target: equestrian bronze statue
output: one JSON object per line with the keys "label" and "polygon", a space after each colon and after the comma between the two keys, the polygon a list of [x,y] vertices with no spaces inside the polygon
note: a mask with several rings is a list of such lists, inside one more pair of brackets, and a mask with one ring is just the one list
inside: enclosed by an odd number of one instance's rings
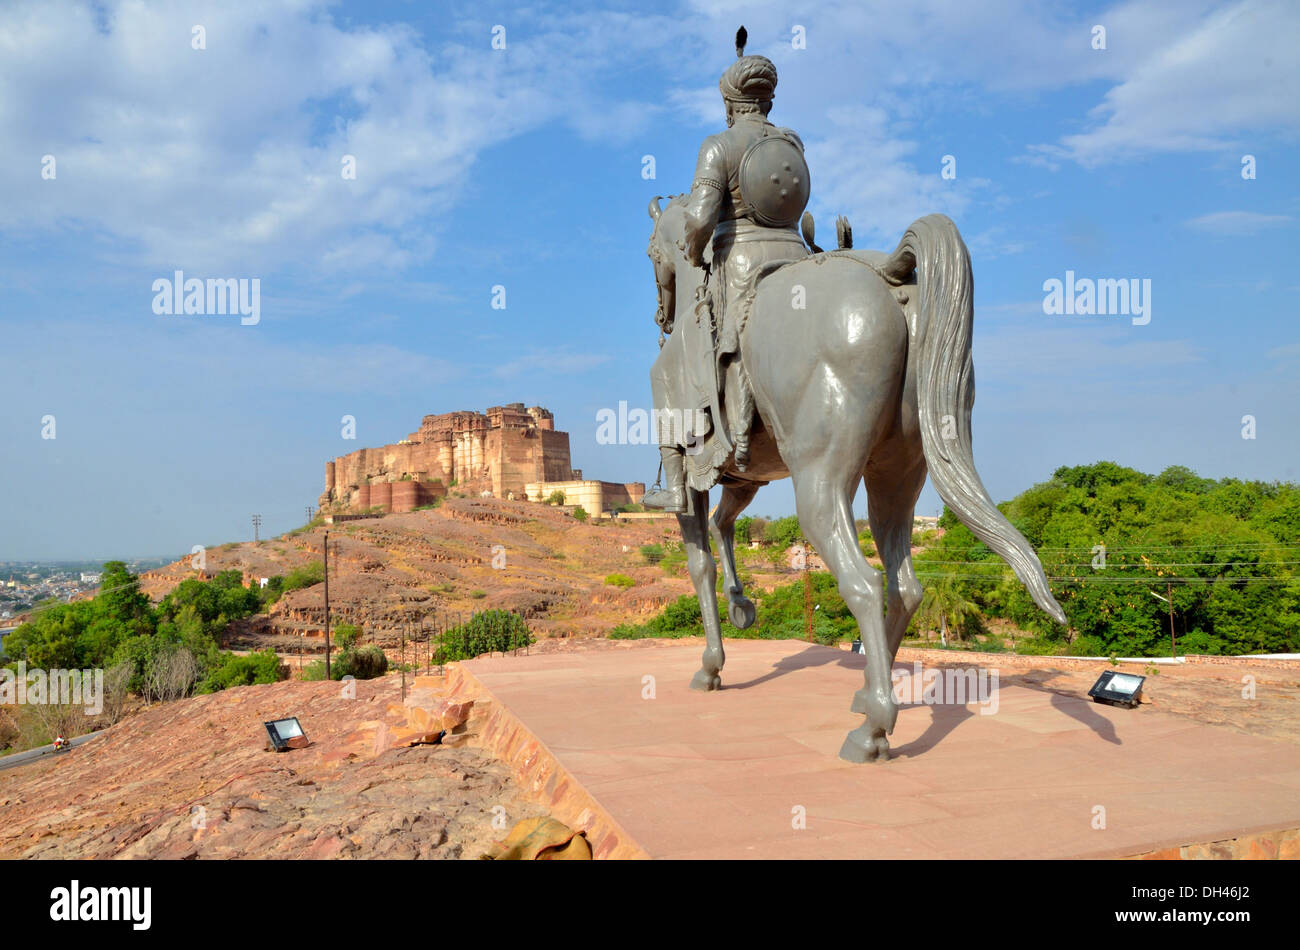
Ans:
{"label": "equestrian bronze statue", "polygon": [[[898,711],[892,693],[891,669],[905,630],[923,595],[909,557],[914,513],[927,473],[947,507],[1011,567],[1039,606],[1060,623],[1066,622],[1032,547],[994,506],[974,468],[970,423],[975,388],[971,354],[973,282],[968,251],[951,219],[935,213],[914,221],[892,253],[854,250],[846,221],[838,222],[839,249],[824,252],[815,244],[811,218],[803,213],[803,239],[794,228],[808,201],[810,181],[798,136],[767,121],[776,85],[776,67],[762,56],[744,56],[744,28],[737,36],[737,58],[720,81],[729,129],[705,141],[690,194],[649,204],[654,226],[649,248],[658,288],[661,349],[651,374],[665,484],[646,494],[646,505],[677,513],[708,640],[693,689],[717,690],[724,661],[710,533],[720,553],[730,621],[741,630],[754,623],[755,609],[736,577],[733,524],[763,484],[792,477],[800,528],[830,569],[859,627],[867,661],[864,686],[854,694],[851,708],[867,719],[845,739],[840,756],[855,763],[886,758]],[[881,574],[868,563],[859,545],[852,507],[860,481],[866,484],[869,523],[889,580],[887,612]],[[708,514],[709,489],[723,487],[717,509]]]}

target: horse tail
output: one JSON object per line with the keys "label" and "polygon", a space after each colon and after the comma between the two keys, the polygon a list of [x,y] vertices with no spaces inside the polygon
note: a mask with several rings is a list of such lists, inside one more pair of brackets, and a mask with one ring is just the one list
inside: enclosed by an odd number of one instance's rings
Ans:
{"label": "horse tail", "polygon": [[882,269],[895,279],[916,269],[919,296],[917,325],[912,335],[914,366],[917,372],[917,397],[923,449],[932,481],[945,504],[983,542],[1007,562],[1038,605],[1059,623],[1067,623],[1064,613],[1052,595],[1040,561],[1028,542],[994,505],[975,469],[970,422],[974,398],[974,378],[972,357],[973,279],[968,251],[951,218],[934,213],[914,221]]}

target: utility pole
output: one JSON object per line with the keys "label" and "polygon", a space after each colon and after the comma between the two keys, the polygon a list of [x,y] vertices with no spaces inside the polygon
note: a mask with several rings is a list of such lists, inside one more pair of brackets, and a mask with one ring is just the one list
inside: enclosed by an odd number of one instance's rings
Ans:
{"label": "utility pole", "polygon": [[314,509],[312,505],[307,505],[305,509],[307,523],[309,523],[313,520],[314,516]]}
{"label": "utility pole", "polygon": [[252,523],[254,530],[254,536],[255,544],[258,540],[258,531],[262,520],[260,514],[252,514]]}
{"label": "utility pole", "polygon": [[328,575],[329,533],[327,530],[324,534],[324,600],[325,622],[325,669],[327,681],[331,679],[330,670],[330,619]]}
{"label": "utility pole", "polygon": [[1167,581],[1167,589],[1169,612],[1171,643],[1173,657],[1177,658],[1176,640],[1174,626],[1174,617],[1172,605],[1172,586],[1170,581]]}
{"label": "utility pole", "polygon": [[1172,605],[1172,585],[1170,581],[1167,581],[1167,596],[1161,596],[1153,591],[1147,590],[1151,595],[1157,599],[1166,602],[1169,608],[1169,613],[1171,644],[1172,653],[1175,659],[1177,657],[1175,632],[1174,625],[1174,617]]}
{"label": "utility pole", "polygon": [[812,588],[809,545],[805,541],[803,546],[804,564],[804,595],[806,638],[809,642],[814,642],[813,629]]}

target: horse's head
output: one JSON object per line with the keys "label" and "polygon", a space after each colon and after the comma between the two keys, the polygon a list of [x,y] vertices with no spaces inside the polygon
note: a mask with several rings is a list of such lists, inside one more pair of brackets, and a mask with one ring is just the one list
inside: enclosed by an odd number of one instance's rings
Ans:
{"label": "horse's head", "polygon": [[[675,309],[676,253],[676,237],[670,234],[674,227],[673,222],[680,217],[672,213],[666,214],[660,205],[661,196],[657,196],[649,203],[648,212],[654,224],[647,252],[654,269],[658,301],[656,322],[666,334],[672,331]],[[670,211],[672,206],[670,195]]]}
{"label": "horse's head", "polygon": [[[687,263],[685,256],[686,195],[668,196],[668,205],[660,207],[661,198],[657,196],[649,202],[648,211],[654,225],[647,252],[653,264],[658,292],[659,309],[655,320],[665,332],[671,332],[675,315],[679,277],[689,280],[691,289],[702,279],[702,271]],[[683,299],[689,299],[689,291]]]}

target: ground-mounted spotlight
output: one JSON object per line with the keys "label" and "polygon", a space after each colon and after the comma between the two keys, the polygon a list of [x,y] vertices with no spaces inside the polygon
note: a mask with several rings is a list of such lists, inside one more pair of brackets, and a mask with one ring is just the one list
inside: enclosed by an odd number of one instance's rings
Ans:
{"label": "ground-mounted spotlight", "polygon": [[1088,695],[1097,703],[1130,708],[1137,706],[1145,677],[1134,674],[1106,671],[1099,678],[1089,691]]}
{"label": "ground-mounted spotlight", "polygon": [[296,716],[263,723],[270,739],[270,746],[276,752],[284,752],[292,749],[305,748],[309,742]]}

